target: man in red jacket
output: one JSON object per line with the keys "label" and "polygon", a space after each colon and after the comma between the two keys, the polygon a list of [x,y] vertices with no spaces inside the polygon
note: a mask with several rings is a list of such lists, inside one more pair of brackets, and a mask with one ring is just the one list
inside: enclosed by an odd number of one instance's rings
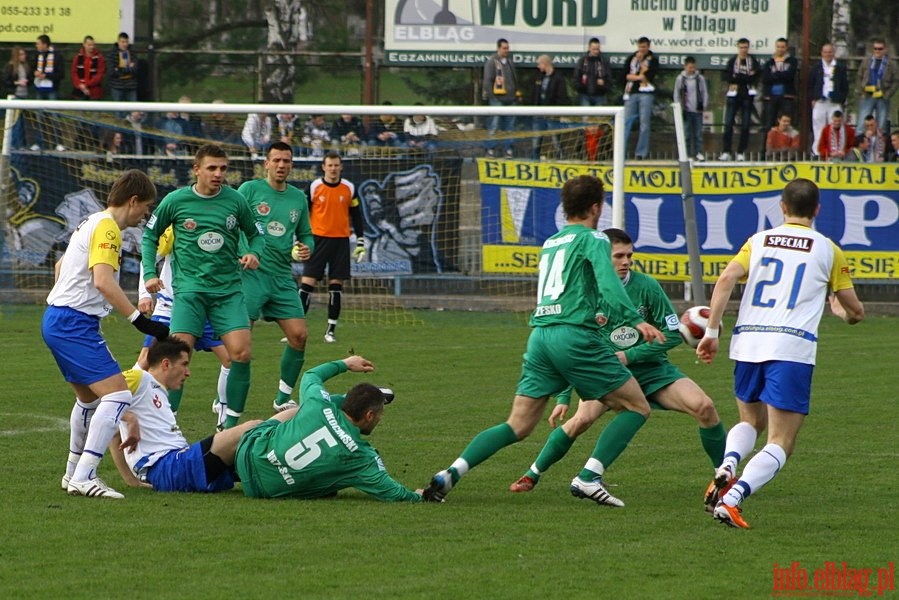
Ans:
{"label": "man in red jacket", "polygon": [[72,98],[78,100],[98,100],[102,98],[102,82],[105,70],[105,59],[96,47],[93,36],[85,36],[82,47],[73,60],[71,71],[73,86]]}

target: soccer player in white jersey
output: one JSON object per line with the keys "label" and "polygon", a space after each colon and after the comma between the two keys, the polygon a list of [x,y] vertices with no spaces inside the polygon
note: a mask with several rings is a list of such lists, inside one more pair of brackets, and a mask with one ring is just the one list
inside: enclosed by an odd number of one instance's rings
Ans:
{"label": "soccer player in white jersey", "polygon": [[[179,428],[168,401],[168,391],[180,389],[189,374],[189,366],[191,347],[179,338],[170,337],[153,343],[148,349],[147,370],[133,369],[124,373],[132,400],[119,425],[119,438],[127,441],[122,444],[113,444],[111,453],[122,477],[131,486],[151,486],[158,492],[216,492],[230,489],[234,486],[233,467],[237,445],[243,433],[263,422],[259,420],[248,421],[192,444],[188,443]],[[139,427],[140,439],[131,431],[136,421]]]}
{"label": "soccer player in white jersey", "polygon": [[[785,187],[781,202],[784,224],[751,236],[720,276],[712,293],[709,323],[719,323],[734,286],[745,277],[746,282],[730,346],[730,358],[735,361],[734,384],[740,420],[728,433],[724,459],[706,493],[706,502],[717,500],[712,516],[731,527],[750,528],[742,516],[740,505],[751,494],[756,492],[776,475],[794,449],[798,432],[809,410],[811,382],[816,355],[817,333],[828,289],[832,293],[830,304],[834,314],[852,325],[864,318],[864,309],[853,287],[847,262],[840,248],[810,226],[819,211],[819,190],[813,181],[798,178]],[[710,364],[718,351],[718,329],[709,327],[696,350],[697,357]],[[737,480],[737,467],[753,450],[757,437],[768,427],[767,443],[746,465]]]}
{"label": "soccer player in white jersey", "polygon": [[107,486],[97,475],[97,467],[118,426],[120,413],[131,403],[131,395],[118,364],[111,354],[100,332],[100,320],[114,310],[127,317],[135,327],[144,333],[160,337],[168,336],[168,328],[163,324],[149,321],[130,301],[118,284],[122,245],[121,229],[136,226],[148,216],[151,205],[156,200],[156,188],[147,175],[137,170],[128,170],[115,181],[109,194],[106,210],[90,215],[75,230],[64,255],[56,265],[57,279],[47,299],[48,306],[42,319],[42,337],[52,353],[64,377],[75,391],[77,399],[70,416],[70,449],[62,486],[70,494],[91,497],[123,498],[122,494]]}
{"label": "soccer player in white jersey", "polygon": [[[138,285],[138,307],[144,315],[152,310],[151,320],[160,322],[169,327],[171,321],[172,309],[174,301],[172,263],[173,233],[171,225],[160,237],[157,252],[157,264],[160,264],[158,275],[164,287],[156,293],[155,306],[153,295],[148,292],[143,284],[143,263],[140,267],[140,281]],[[215,337],[211,324],[207,321],[202,336],[195,341],[193,348],[197,351],[213,352],[221,363],[221,367],[217,385],[217,396],[213,404],[213,411],[217,416],[216,428],[222,429],[226,419],[227,401],[227,380],[230,370],[230,359],[223,342]],[[146,370],[148,350],[155,338],[147,335],[135,366]],[[176,415],[179,409],[183,392],[183,386],[176,389],[170,389],[168,394],[169,404]]]}

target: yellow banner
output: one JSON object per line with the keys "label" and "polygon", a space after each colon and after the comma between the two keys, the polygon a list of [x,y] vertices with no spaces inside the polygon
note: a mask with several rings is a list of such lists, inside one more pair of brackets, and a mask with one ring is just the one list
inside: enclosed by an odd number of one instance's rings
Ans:
{"label": "yellow banner", "polygon": [[[0,6],[0,42],[7,43],[32,44],[39,35],[48,35],[54,44],[81,44],[85,35],[92,35],[98,44],[111,44],[115,42],[120,29],[120,0],[28,0],[20,2],[4,1]],[[66,53],[67,70],[70,65],[72,56]]]}
{"label": "yellow banner", "polygon": [[[541,247],[533,246],[485,245],[483,251],[483,271],[490,273],[529,273],[536,274]],[[634,257],[633,270],[653,276],[660,281],[690,281],[689,256],[679,254],[666,254],[636,253]],[[899,252],[854,252],[844,252],[852,270],[852,279],[891,279],[896,277],[899,270]],[[731,260],[732,255],[703,255],[701,259],[703,267],[703,281],[713,283]]]}

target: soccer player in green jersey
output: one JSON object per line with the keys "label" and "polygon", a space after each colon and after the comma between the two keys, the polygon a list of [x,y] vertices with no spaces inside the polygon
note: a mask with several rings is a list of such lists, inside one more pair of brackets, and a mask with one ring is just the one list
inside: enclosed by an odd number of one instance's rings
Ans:
{"label": "soccer player in green jersey", "polygon": [[[726,433],[712,401],[695,382],[668,361],[667,352],[681,343],[678,317],[670,301],[659,283],[649,275],[631,271],[634,241],[621,229],[605,229],[612,245],[612,263],[628,295],[641,315],[665,333],[666,341],[660,344],[645,344],[628,324],[617,320],[609,320],[602,328],[603,337],[621,362],[631,371],[649,401],[651,408],[672,410],[687,414],[698,420],[701,445],[715,468],[723,461]],[[620,414],[605,427],[587,464],[579,476],[583,479],[601,478],[603,473],[626,447],[630,428]],[[572,443],[563,426],[554,430],[536,460],[524,476],[510,486],[510,492],[525,492],[533,490],[543,472],[565,455]],[[571,398],[571,387],[557,396],[557,404],[548,421],[554,428],[558,419],[563,421]]]}
{"label": "soccer player in green jersey", "polygon": [[314,247],[314,243],[309,218],[308,202],[305,193],[287,182],[293,163],[293,152],[290,145],[279,141],[269,145],[264,163],[266,178],[245,182],[238,190],[248,201],[256,219],[265,229],[265,247],[258,270],[243,270],[243,288],[250,320],[255,321],[261,318],[276,321],[286,336],[287,344],[281,356],[279,390],[273,405],[279,411],[298,406],[290,398],[304,364],[307,333],[305,315],[293,276],[291,263],[294,244],[298,249],[298,258],[308,260]]}
{"label": "soccer player in green jersey", "polygon": [[[649,417],[650,408],[636,380],[603,340],[600,327],[609,319],[630,326],[647,342],[665,342],[665,336],[640,315],[627,295],[610,261],[610,245],[606,234],[596,231],[604,200],[603,182],[594,176],[584,175],[567,180],[561,191],[562,206],[568,224],[545,242],[540,254],[537,299],[537,305],[530,319],[531,332],[511,413],[507,421],[478,434],[450,467],[435,474],[425,493],[425,498],[441,500],[463,475],[504,447],[525,438],[541,419],[548,397],[569,385],[576,389],[583,400],[574,416],[566,424],[571,441],[589,428],[607,406],[619,413],[628,431],[622,438],[625,445]],[[604,504],[610,496],[599,480],[585,481],[576,477],[572,482],[572,494]]]}
{"label": "soccer player in green jersey", "polygon": [[[142,259],[145,288],[152,294],[163,288],[154,263],[159,238],[169,225],[173,226],[174,239],[172,256],[174,296],[175,300],[170,328],[172,334],[186,341],[191,347],[202,334],[207,319],[224,344],[231,359],[231,368],[227,384],[228,409],[225,427],[232,427],[237,424],[245,405],[250,383],[251,338],[246,306],[241,284],[241,270],[257,270],[265,245],[262,228],[257,223],[246,199],[234,189],[223,185],[228,167],[228,157],[219,146],[205,145],[198,150],[193,167],[196,184],[169,193],[162,201],[147,224],[142,240]],[[239,254],[240,231],[246,236],[248,251]]]}
{"label": "soccer player in green jersey", "polygon": [[269,498],[280,497],[317,498],[331,496],[342,489],[353,487],[383,501],[422,501],[422,490],[410,491],[390,477],[379,454],[362,436],[371,434],[382,418],[387,398],[381,389],[368,383],[356,384],[344,397],[329,394],[324,387],[325,381],[348,370],[355,372],[372,372],[375,365],[358,355],[327,363],[306,371],[301,381],[301,402],[299,407],[283,411],[243,435],[237,449],[235,468],[247,496]]}

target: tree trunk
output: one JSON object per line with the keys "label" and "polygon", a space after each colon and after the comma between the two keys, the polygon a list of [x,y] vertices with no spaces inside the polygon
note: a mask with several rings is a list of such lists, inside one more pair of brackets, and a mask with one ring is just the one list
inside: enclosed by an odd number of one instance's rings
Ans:
{"label": "tree trunk", "polygon": [[831,38],[836,58],[846,58],[849,54],[849,38],[851,23],[851,0],[833,0],[832,27],[832,34]]}
{"label": "tree trunk", "polygon": [[267,48],[272,54],[267,55],[265,59],[261,95],[261,100],[268,103],[289,104],[294,103],[294,83],[296,68],[293,55],[279,54],[279,52],[298,50],[300,44],[308,39],[308,27],[299,27],[300,15],[306,13],[302,6],[302,0],[271,0],[271,5],[265,9],[265,17],[268,25]]}

